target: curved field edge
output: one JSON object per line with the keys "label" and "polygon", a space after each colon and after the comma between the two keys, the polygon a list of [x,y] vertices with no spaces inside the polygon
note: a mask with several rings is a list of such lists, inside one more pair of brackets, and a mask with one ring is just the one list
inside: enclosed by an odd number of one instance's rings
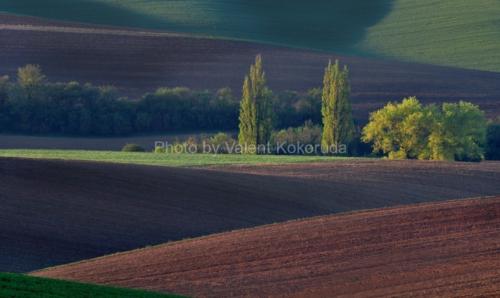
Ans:
{"label": "curved field edge", "polygon": [[177,295],[148,292],[139,290],[125,289],[87,284],[28,276],[19,274],[5,273],[0,273],[0,296],[5,297],[28,298],[32,297],[45,298],[70,297],[75,298],[83,298],[87,297],[104,298],[120,297],[127,298],[168,298],[183,297]]}
{"label": "curved field edge", "polygon": [[262,0],[244,1],[210,0],[167,1],[99,0],[73,0],[70,7],[62,0],[49,0],[42,3],[31,0],[7,0],[0,3],[0,11],[23,15],[28,15],[60,20],[124,27],[132,27],[185,33],[216,38],[227,38],[285,45],[293,47],[333,50],[348,49],[362,38],[367,27],[377,23],[389,10],[391,5],[389,0],[373,0],[368,3],[362,0],[345,1],[341,0],[313,0],[313,3],[300,0],[290,0],[285,4]]}
{"label": "curved field edge", "polygon": [[[290,295],[306,295],[310,297],[320,297],[326,295],[375,295],[388,296],[401,294],[428,295],[444,295],[448,293],[498,293],[496,283],[500,278],[496,269],[499,263],[498,252],[493,248],[499,246],[500,220],[500,197],[487,197],[353,212],[339,215],[318,217],[259,227],[176,242],[33,272],[34,275],[73,279],[136,288],[146,288],[162,291],[175,289],[176,292],[202,296],[253,295],[269,296]],[[109,277],[108,266],[113,266],[113,277]]]}
{"label": "curved field edge", "polygon": [[200,241],[222,238],[228,236],[233,236],[238,235],[286,226],[295,224],[299,225],[311,222],[331,219],[334,218],[340,221],[344,218],[356,216],[360,217],[380,212],[388,212],[393,214],[402,209],[408,210],[431,206],[435,207],[444,206],[455,203],[466,203],[482,200],[495,199],[500,200],[499,196],[486,196],[480,197],[461,199],[449,200],[438,202],[426,202],[379,208],[364,209],[341,212],[336,214],[322,215],[288,220],[283,222],[278,222],[246,228],[238,229],[191,238],[168,242],[154,245],[150,245],[143,247],[126,251],[118,252],[102,256],[44,268],[27,273],[32,276],[44,276],[45,272],[50,273],[51,271],[94,262],[101,260],[105,260],[111,257],[117,257],[130,255],[141,252],[169,247],[184,244],[194,244]]}
{"label": "curved field edge", "polygon": [[[500,115],[500,99],[499,73],[459,69],[446,67],[399,62],[381,59],[370,59],[357,56],[340,56],[334,53],[324,53],[270,46],[254,43],[168,36],[151,36],[147,33],[98,27],[85,26],[83,33],[68,33],[57,31],[71,26],[71,32],[80,32],[82,25],[57,22],[25,17],[19,17],[0,14],[0,23],[11,24],[33,24],[37,26],[49,26],[58,30],[46,31],[27,26],[22,30],[6,29],[0,30],[0,61],[3,67],[2,73],[15,79],[17,70],[20,66],[31,63],[39,64],[52,82],[78,81],[82,83],[89,82],[95,85],[114,85],[120,95],[135,99],[162,86],[182,86],[197,90],[213,90],[224,87],[230,87],[238,97],[243,79],[256,54],[262,54],[270,88],[276,92],[292,89],[302,92],[321,85],[324,68],[329,59],[337,59],[349,66],[352,76],[352,94],[353,116],[362,124],[368,119],[369,113],[382,107],[389,101],[398,101],[405,97],[416,96],[424,103],[439,103],[466,100],[478,105],[492,118]],[[93,34],[102,30],[110,34]],[[125,31],[133,34],[122,36]],[[101,58],[96,65],[96,56]]]}
{"label": "curved field edge", "polygon": [[289,46],[363,55],[489,71],[500,71],[500,30],[498,26],[500,19],[500,4],[494,0],[479,0],[474,2],[466,0],[424,0],[420,1],[402,0],[347,1],[339,0],[288,1],[285,5],[262,0],[254,1],[201,0],[169,1],[99,0],[95,1],[75,0],[70,7],[62,0],[53,0],[41,2],[34,0],[7,0],[0,3],[0,11],[63,20],[127,27],[135,27],[185,33],[201,36],[248,40]]}
{"label": "curved field edge", "polygon": [[144,152],[131,153],[125,152],[105,151],[65,150],[25,150],[7,149],[5,150],[0,150],[0,157],[37,159],[60,160],[89,161],[98,162],[145,165],[177,167],[197,167],[233,165],[271,164],[294,163],[323,162],[332,162],[342,160],[359,160],[363,158],[340,157],[306,156],[263,155],[218,154],[175,154]]}
{"label": "curved field edge", "polygon": [[[7,240],[3,242],[0,258],[0,272],[25,272],[161,243],[300,218],[357,210],[414,203],[500,194],[500,168],[496,162],[468,163],[453,163],[406,161],[392,161],[372,159],[278,165],[219,166],[204,168],[160,167],[111,163],[12,158],[0,158],[0,187],[2,191],[2,207],[0,211],[0,232]],[[24,225],[11,225],[19,221]]]}
{"label": "curved field edge", "polygon": [[395,59],[416,62],[498,72],[500,67],[500,2],[493,0],[479,0],[475,1],[461,0],[425,0],[421,1],[403,0],[396,0],[390,13],[381,21],[369,29],[363,41],[358,45],[360,49],[378,56]]}

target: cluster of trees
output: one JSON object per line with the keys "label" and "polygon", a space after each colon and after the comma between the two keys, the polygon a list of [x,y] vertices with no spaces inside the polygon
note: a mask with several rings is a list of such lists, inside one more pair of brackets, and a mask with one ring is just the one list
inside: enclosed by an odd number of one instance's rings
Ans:
{"label": "cluster of trees", "polygon": [[433,105],[423,106],[415,97],[405,99],[400,103],[389,103],[382,109],[373,113],[368,124],[363,130],[363,141],[372,142],[374,150],[383,152],[393,159],[419,159],[442,160],[477,161],[484,159],[486,143],[487,122],[484,113],[476,106],[468,102],[450,103],[445,103],[440,107]]}
{"label": "cluster of trees", "polygon": [[121,98],[113,87],[96,87],[89,84],[80,84],[76,82],[62,83],[49,83],[38,66],[29,65],[19,69],[16,83],[4,76],[0,81],[0,130],[4,132],[35,134],[98,135],[123,135],[133,133],[199,129],[201,127],[208,129],[234,129],[236,125],[238,102],[229,89],[221,89],[214,93],[207,91],[196,92],[185,88],[160,88],[156,92],[144,95],[141,99],[134,101]]}
{"label": "cluster of trees", "polygon": [[[222,88],[215,92],[207,91],[195,91],[185,88],[161,88],[152,93],[146,94],[137,100],[122,99],[113,87],[99,87],[75,82],[63,83],[50,83],[37,65],[28,65],[19,69],[16,80],[12,81],[7,77],[0,77],[0,132],[30,134],[57,134],[87,136],[92,135],[108,136],[141,133],[200,130],[237,130],[240,101],[229,88]],[[317,88],[304,94],[293,92],[285,92],[274,95],[267,90],[268,110],[272,110],[276,116],[274,125],[278,128],[301,125],[308,119],[318,122],[321,98]],[[248,82],[254,84],[256,77],[250,78]],[[247,94],[253,92],[247,88]]]}
{"label": "cluster of trees", "polygon": [[[487,157],[498,158],[498,141],[500,129],[498,124],[488,126],[484,113],[475,105],[462,101],[458,103],[445,103],[441,106],[431,105],[423,106],[416,97],[405,99],[400,103],[389,103],[383,108],[371,114],[370,121],[361,132],[357,132],[352,115],[350,96],[349,72],[347,67],[341,68],[338,62],[330,63],[326,66],[321,94],[321,128],[317,127],[311,122],[302,127],[283,130],[273,134],[273,117],[271,101],[272,93],[265,85],[265,76],[262,66],[262,59],[259,55],[244,82],[243,95],[240,108],[239,141],[241,146],[265,144],[273,137],[273,141],[279,143],[316,144],[321,143],[320,150],[314,148],[313,154],[363,153],[364,149],[357,140],[371,144],[374,154],[384,154],[393,159],[416,159],[439,160],[479,161]],[[349,146],[350,150],[339,151],[339,146]],[[246,152],[249,153],[258,153],[258,151]]]}
{"label": "cluster of trees", "polygon": [[400,103],[390,103],[382,109],[371,114],[369,124],[361,131],[355,124],[351,112],[349,73],[347,67],[341,68],[338,62],[328,64],[325,70],[322,88],[312,89],[303,94],[289,91],[275,94],[266,85],[266,79],[261,56],[257,57],[244,81],[241,101],[237,99],[228,87],[215,92],[205,91],[193,91],[186,88],[161,88],[136,100],[121,98],[113,87],[99,87],[75,82],[63,83],[49,83],[38,66],[28,65],[19,69],[16,80],[12,81],[7,77],[0,77],[0,132],[35,134],[98,135],[116,135],[187,130],[233,130],[239,128],[237,140],[221,133],[217,138],[205,141],[215,143],[226,142],[237,143],[245,148],[270,142],[290,144],[296,143],[321,145],[314,154],[330,154],[330,147],[347,146],[349,154],[366,154],[366,147],[361,141],[371,145],[375,154],[384,154],[393,159],[411,158],[441,160],[466,160],[499,159],[500,119],[488,124],[482,111],[475,105],[465,102],[423,106],[416,98],[409,98]]}
{"label": "cluster of trees", "polygon": [[[302,101],[307,104],[311,112],[320,108],[323,127],[321,135],[321,154],[337,153],[339,146],[345,146],[347,154],[347,148],[353,141],[356,134],[350,101],[350,93],[349,72],[346,66],[342,70],[337,60],[333,65],[331,60],[325,70],[322,90],[313,90],[309,92],[310,97],[321,94],[321,100],[320,104],[313,101],[308,102]],[[273,94],[266,85],[266,80],[262,65],[262,57],[258,54],[254,65],[251,66],[249,74],[245,77],[240,108],[238,143],[245,148],[255,148],[269,143],[273,134],[273,126],[276,122],[273,118]],[[288,137],[297,130],[290,129],[286,131],[281,131],[279,139],[286,135]],[[298,131],[310,131],[313,122],[307,124]],[[260,153],[256,150],[249,149],[244,153]],[[313,140],[307,140],[309,143]]]}

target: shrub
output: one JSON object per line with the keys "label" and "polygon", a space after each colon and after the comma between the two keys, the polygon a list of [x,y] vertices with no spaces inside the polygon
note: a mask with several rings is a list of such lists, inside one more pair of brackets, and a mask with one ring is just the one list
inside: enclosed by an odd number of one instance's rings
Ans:
{"label": "shrub", "polygon": [[157,146],[156,148],[155,146],[154,153],[166,153],[166,149],[165,147]]}
{"label": "shrub", "polygon": [[[293,128],[291,127],[285,130],[275,131],[272,136],[272,145],[277,145],[274,149],[275,154],[293,155],[304,154],[312,154],[312,155],[321,153],[321,147],[320,147],[322,135],[320,126],[314,124],[310,121],[306,121],[304,125],[299,127]],[[291,151],[285,150],[289,145],[297,146],[295,145],[314,146],[314,152],[304,152],[296,150]]]}
{"label": "shrub", "polygon": [[145,149],[142,147],[136,144],[126,144],[122,149],[121,151],[124,152],[145,152]]}
{"label": "shrub", "polygon": [[206,147],[204,148],[209,150],[209,153],[213,153],[224,154],[230,153],[231,148],[235,148],[234,147],[237,143],[235,139],[234,139],[229,135],[225,133],[217,133],[217,134],[207,139],[204,139],[202,145]]}

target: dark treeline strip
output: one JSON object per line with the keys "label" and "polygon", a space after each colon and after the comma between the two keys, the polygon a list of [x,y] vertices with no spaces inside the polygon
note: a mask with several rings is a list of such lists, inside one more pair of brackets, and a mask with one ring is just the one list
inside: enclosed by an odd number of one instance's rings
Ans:
{"label": "dark treeline strip", "polygon": [[493,160],[500,160],[500,117],[495,121],[491,121],[488,127],[487,136],[486,157],[486,159]]}
{"label": "dark treeline strip", "polygon": [[[113,87],[99,87],[75,82],[63,83],[51,83],[46,81],[39,68],[35,66],[27,66],[20,69],[17,80],[14,82],[7,77],[0,77],[0,132],[7,133],[34,134],[53,134],[87,136],[107,136],[159,132],[199,130],[236,130],[238,126],[239,98],[235,97],[229,88],[224,88],[217,91],[195,91],[184,88],[161,88],[154,92],[146,94],[137,100],[121,99]],[[276,116],[274,125],[277,129],[301,125],[307,120],[320,124],[321,92],[318,88],[303,94],[292,92],[285,92],[273,95],[273,110]]]}

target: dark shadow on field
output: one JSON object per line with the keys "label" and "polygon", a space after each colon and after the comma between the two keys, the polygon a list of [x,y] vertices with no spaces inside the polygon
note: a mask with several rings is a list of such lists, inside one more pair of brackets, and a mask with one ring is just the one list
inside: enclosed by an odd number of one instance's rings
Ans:
{"label": "dark shadow on field", "polygon": [[[256,23],[260,25],[249,38],[257,40],[260,38],[266,41],[301,47],[326,50],[345,51],[353,51],[352,47],[362,40],[368,28],[376,24],[392,10],[393,0],[311,0],[307,1],[299,0],[280,1],[258,0],[243,0],[241,1],[234,1],[233,5],[238,6],[239,10],[247,12],[248,17],[257,19]],[[233,20],[227,19],[228,24]]]}
{"label": "dark shadow on field", "polygon": [[[146,1],[161,8],[161,15],[156,16],[128,9],[124,6],[107,4],[102,1],[90,0],[72,0],[69,6],[67,0],[5,0],[0,2],[0,11],[60,20],[107,25],[155,29],[258,41],[297,47],[348,52],[353,50],[353,46],[363,39],[366,29],[380,21],[392,9],[392,0],[312,0],[308,1],[298,0],[279,1],[259,0],[247,0],[233,1],[217,0],[173,2]],[[177,8],[181,15],[191,21],[175,18]]]}
{"label": "dark shadow on field", "polygon": [[6,12],[14,14],[34,16],[51,19],[75,22],[132,27],[158,29],[165,28],[173,25],[166,20],[135,12],[120,6],[107,4],[100,1],[90,0],[46,0],[42,1],[38,0],[2,0],[0,3],[0,12]]}
{"label": "dark shadow on field", "polygon": [[[492,118],[500,115],[500,96],[499,73],[477,71],[343,55],[295,49],[245,42],[203,38],[192,38],[176,36],[163,36],[153,37],[139,33],[133,36],[114,34],[78,33],[58,32],[34,29],[30,30],[0,30],[0,75],[8,75],[15,78],[18,67],[27,64],[39,64],[48,78],[53,82],[62,81],[90,82],[96,85],[112,85],[118,88],[120,95],[135,99],[160,87],[170,87],[183,86],[200,90],[206,89],[213,90],[228,86],[239,96],[244,76],[257,54],[262,54],[270,88],[277,93],[286,90],[304,91],[321,85],[324,68],[329,59],[340,59],[341,63],[349,66],[351,73],[353,110],[357,120],[366,121],[369,113],[383,106],[390,100],[395,101],[410,96],[416,96],[424,103],[438,103],[456,101],[465,99],[478,105]],[[24,24],[46,27],[60,27],[75,26],[98,31],[107,27],[84,25],[27,17],[0,14],[0,23],[14,25]]]}

